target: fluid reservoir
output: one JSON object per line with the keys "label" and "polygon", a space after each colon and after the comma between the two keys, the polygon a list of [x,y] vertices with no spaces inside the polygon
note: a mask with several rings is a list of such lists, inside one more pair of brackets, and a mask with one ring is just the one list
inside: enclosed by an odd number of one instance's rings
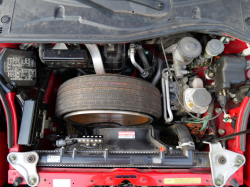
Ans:
{"label": "fluid reservoir", "polygon": [[214,56],[218,56],[220,54],[224,51],[224,44],[219,40],[217,39],[214,39],[210,40],[207,44],[207,45],[205,49],[204,57],[207,59],[209,59],[213,57]]}
{"label": "fluid reservoir", "polygon": [[202,50],[202,47],[200,43],[197,39],[190,37],[184,37],[176,44],[174,44],[170,46],[166,49],[164,50],[168,53],[172,53],[173,57],[173,62],[174,62],[173,66],[176,78],[178,79],[183,77],[183,72],[182,74],[183,67],[184,67],[192,62],[194,59],[195,58],[199,56]]}
{"label": "fluid reservoir", "polygon": [[210,102],[211,104],[212,99],[211,94],[204,88],[189,88],[185,90],[183,95],[184,107],[190,112],[198,114],[204,114],[208,109]]}
{"label": "fluid reservoir", "polygon": [[193,60],[195,58],[199,56],[201,52],[202,48],[200,43],[197,39],[190,37],[185,37],[180,40],[179,41],[176,47],[176,49],[173,53],[173,56],[174,62],[181,66],[190,64]]}

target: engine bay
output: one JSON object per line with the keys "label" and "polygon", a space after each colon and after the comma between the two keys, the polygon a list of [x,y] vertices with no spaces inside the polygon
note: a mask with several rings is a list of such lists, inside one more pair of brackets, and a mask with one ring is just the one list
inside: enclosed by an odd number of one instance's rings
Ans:
{"label": "engine bay", "polygon": [[[188,169],[192,168],[205,169],[211,169],[212,175],[211,184],[215,186],[233,185],[242,184],[242,174],[236,179],[234,175],[245,163],[246,137],[250,104],[249,100],[250,90],[250,68],[248,58],[250,51],[246,43],[229,36],[221,36],[191,32],[187,32],[151,39],[127,43],[103,44],[43,43],[1,44],[0,67],[1,99],[5,110],[8,136],[7,142],[10,152],[7,158],[10,165],[18,171],[29,186],[37,186],[41,180],[35,168],[111,168]],[[14,93],[13,105],[16,111],[16,117],[11,114],[11,109],[3,98],[10,93]],[[16,129],[10,128],[14,118],[17,122]],[[239,43],[245,46],[236,52],[234,50]],[[23,183],[15,179],[18,185]],[[0,116],[4,116],[3,109]]]}

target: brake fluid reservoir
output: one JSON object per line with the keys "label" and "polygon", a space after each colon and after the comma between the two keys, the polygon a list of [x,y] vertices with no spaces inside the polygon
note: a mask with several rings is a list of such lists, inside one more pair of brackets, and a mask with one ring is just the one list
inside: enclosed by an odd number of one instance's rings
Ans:
{"label": "brake fluid reservoir", "polygon": [[204,88],[189,88],[185,90],[183,95],[184,107],[190,112],[198,114],[204,114],[208,109],[210,102],[211,104],[212,99],[211,94]]}

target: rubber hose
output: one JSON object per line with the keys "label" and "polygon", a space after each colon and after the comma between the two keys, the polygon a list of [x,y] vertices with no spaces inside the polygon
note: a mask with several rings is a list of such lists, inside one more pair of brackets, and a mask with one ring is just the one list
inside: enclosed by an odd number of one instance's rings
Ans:
{"label": "rubber hose", "polygon": [[7,130],[8,138],[7,136],[8,140],[8,148],[12,148],[14,143],[13,136],[13,123],[11,110],[6,97],[1,86],[0,87],[0,98],[2,102],[3,108],[4,106],[7,122]]}
{"label": "rubber hose", "polygon": [[149,64],[146,56],[144,50],[141,45],[138,45],[138,49],[137,47],[138,52],[143,64],[145,70],[146,69],[147,70],[151,68]]}
{"label": "rubber hose", "polygon": [[189,131],[186,126],[185,126],[181,124],[175,124],[173,125],[168,127],[164,129],[164,133],[167,133],[165,134],[172,136],[170,135],[176,134],[178,136],[179,142],[183,143],[190,142],[190,141],[193,142],[192,136],[191,135]]}
{"label": "rubber hose", "polygon": [[48,82],[50,78],[51,72],[50,70],[46,70],[44,74],[44,76],[40,83],[35,99],[37,100],[41,100],[43,99],[43,95],[47,87]]}
{"label": "rubber hose", "polygon": [[162,59],[158,57],[157,60],[157,71],[152,81],[151,82],[155,87],[156,85],[159,81],[161,77],[161,75],[163,64],[163,60]]}
{"label": "rubber hose", "polygon": [[127,63],[127,56],[128,58],[127,53],[127,49],[126,44],[123,45],[122,60],[122,69],[121,74],[124,74],[126,65]]}
{"label": "rubber hose", "polygon": [[178,137],[179,141],[182,143],[188,142],[190,141],[192,142],[193,140],[189,131],[186,126],[185,126],[181,124],[176,124],[172,126],[171,126]]}
{"label": "rubber hose", "polygon": [[[248,121],[250,110],[250,100],[249,100],[244,111],[242,120],[241,124],[241,128],[240,131],[243,131],[247,129]],[[245,153],[245,139],[246,135],[244,134],[245,135],[241,135],[240,138],[240,147],[241,151],[244,151]]]}
{"label": "rubber hose", "polygon": [[207,115],[212,116],[213,116],[214,106],[214,101],[212,101],[209,106],[208,110]]}
{"label": "rubber hose", "polygon": [[[212,116],[213,116],[214,108],[214,101],[212,101],[209,106],[208,110],[207,115]],[[217,130],[214,120],[210,120],[210,124],[212,128],[213,128],[216,133],[217,133]],[[217,135],[214,136],[217,137]]]}

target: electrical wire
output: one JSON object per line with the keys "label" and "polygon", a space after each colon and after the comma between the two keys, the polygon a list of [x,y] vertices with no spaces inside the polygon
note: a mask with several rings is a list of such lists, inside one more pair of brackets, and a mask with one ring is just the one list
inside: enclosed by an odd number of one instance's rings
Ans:
{"label": "electrical wire", "polygon": [[[219,113],[215,116],[211,118],[207,119],[201,118],[195,116],[189,112],[187,110],[183,105],[181,101],[180,100],[178,93],[177,94],[176,90],[174,86],[173,89],[177,98],[178,101],[187,114],[188,114],[194,118],[202,121],[199,122],[203,122],[215,119],[219,116],[220,116],[224,109],[225,109],[225,105],[224,104],[223,108],[220,113]],[[170,75],[170,79],[173,85],[174,85],[173,78],[174,76],[175,80],[177,80],[175,76],[175,75],[172,74],[170,70],[166,55],[164,51],[164,47],[163,45],[162,38],[160,38],[161,42],[161,45],[165,60],[165,61],[167,65],[167,71],[168,71]],[[180,87],[178,81],[176,81],[178,88],[179,89]]]}

